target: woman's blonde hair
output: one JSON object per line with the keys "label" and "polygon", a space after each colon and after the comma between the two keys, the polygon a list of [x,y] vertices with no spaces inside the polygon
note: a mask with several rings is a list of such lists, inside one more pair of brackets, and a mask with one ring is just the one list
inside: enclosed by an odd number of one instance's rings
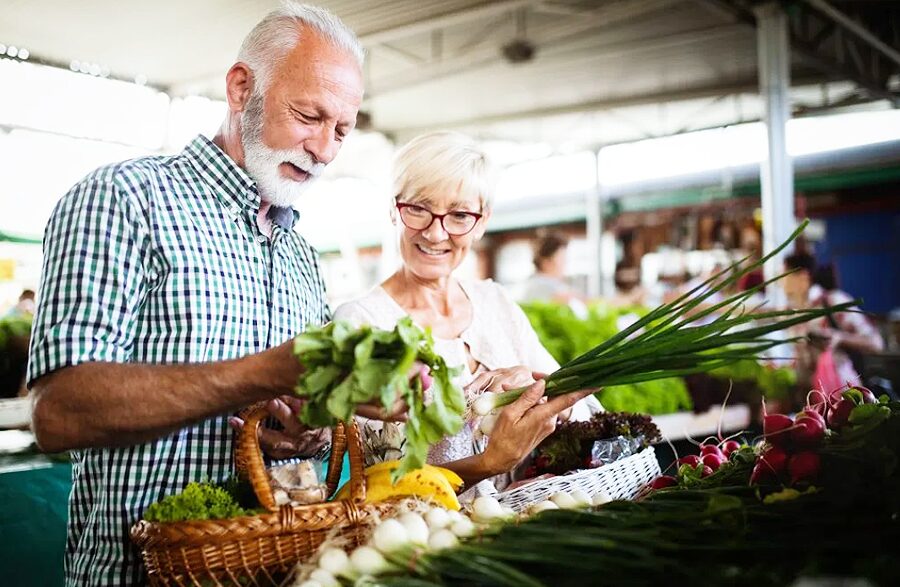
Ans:
{"label": "woman's blonde hair", "polygon": [[495,181],[495,173],[486,155],[471,138],[461,133],[449,131],[439,131],[421,135],[413,139],[401,148],[396,155],[393,168],[393,195],[403,197],[404,201],[415,202],[427,200],[430,193],[456,193],[464,200],[472,196],[477,197],[483,209],[489,208]]}

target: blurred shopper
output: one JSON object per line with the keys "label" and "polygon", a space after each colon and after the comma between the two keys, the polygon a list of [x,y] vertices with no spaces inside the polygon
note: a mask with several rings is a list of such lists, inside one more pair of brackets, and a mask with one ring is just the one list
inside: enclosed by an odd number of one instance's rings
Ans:
{"label": "blurred shopper", "polygon": [[[482,237],[491,214],[492,173],[484,154],[470,138],[454,132],[437,132],[414,138],[397,153],[394,170],[392,221],[397,228],[402,267],[368,294],[336,309],[334,318],[391,329],[400,318],[409,314],[419,326],[430,328],[435,338],[435,347],[451,367],[461,368],[456,382],[465,386],[468,402],[486,389],[500,389],[491,371],[524,365],[527,369],[512,369],[519,385],[531,382],[531,371],[550,373],[559,366],[541,344],[524,313],[501,286],[489,280],[482,281],[458,279],[453,274],[475,242]],[[573,405],[583,394],[572,394],[540,403],[540,394],[528,393],[502,412],[483,453],[473,434],[474,422],[469,421],[463,431],[430,447],[428,462],[453,469],[471,486],[490,477],[511,471],[554,427],[557,415]],[[404,437],[390,428],[401,424],[365,423],[363,427],[369,462],[380,460],[384,452],[399,451],[400,447],[372,440]],[[575,406],[583,419],[600,407],[592,395]]]}
{"label": "blurred shopper", "polygon": [[[74,186],[55,208],[46,230],[43,273],[31,346],[28,380],[35,393],[34,428],[39,445],[49,452],[73,450],[73,489],[70,500],[66,574],[68,585],[133,585],[145,583],[138,552],[129,540],[128,531],[149,505],[197,480],[223,480],[233,473],[233,432],[228,415],[263,399],[284,429],[262,431],[261,441],[269,456],[281,458],[316,449],[294,415],[296,398],[275,399],[292,392],[300,371],[289,341],[308,324],[324,323],[330,317],[315,250],[291,228],[297,215],[291,207],[337,154],[346,135],[353,129],[363,94],[363,50],[353,32],[326,10],[289,3],[265,17],[248,35],[225,79],[227,117],[213,141],[198,135],[179,155],[136,159],[99,169]],[[379,409],[362,407],[371,416],[383,415]]]}
{"label": "blurred shopper", "polygon": [[536,272],[525,282],[522,301],[551,301],[565,304],[569,306],[575,314],[581,318],[587,318],[588,310],[583,298],[564,280],[568,247],[568,240],[563,234],[551,233],[540,238],[535,242],[533,260]]}
{"label": "blurred shopper", "polygon": [[24,289],[20,295],[15,305],[6,313],[6,317],[30,317],[34,315],[35,309],[35,291],[31,289]]}
{"label": "blurred shopper", "polygon": [[[862,312],[841,312],[803,325],[801,333],[808,335],[809,341],[798,344],[797,353],[798,383],[801,390],[817,388],[831,393],[846,384],[860,385],[861,358],[864,354],[882,352],[884,343],[875,325]],[[853,297],[838,288],[832,267],[816,267],[814,258],[809,253],[799,252],[785,258],[785,269],[794,271],[781,280],[790,306],[796,308],[829,307],[852,301]]]}

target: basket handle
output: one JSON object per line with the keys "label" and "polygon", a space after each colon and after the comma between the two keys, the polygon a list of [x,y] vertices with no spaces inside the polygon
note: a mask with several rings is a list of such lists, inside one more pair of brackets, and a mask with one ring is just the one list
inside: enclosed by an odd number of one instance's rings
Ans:
{"label": "basket handle", "polygon": [[[261,506],[272,513],[278,511],[273,492],[259,443],[258,430],[261,423],[269,414],[265,407],[266,401],[251,406],[242,412],[241,416],[245,423],[238,436],[235,451],[235,464],[238,471],[246,475]],[[366,493],[362,444],[357,425],[354,421],[349,427],[339,422],[333,432],[332,446],[327,483],[329,495],[333,493],[341,474],[344,452],[349,449],[350,467],[351,501],[360,504],[364,502]]]}

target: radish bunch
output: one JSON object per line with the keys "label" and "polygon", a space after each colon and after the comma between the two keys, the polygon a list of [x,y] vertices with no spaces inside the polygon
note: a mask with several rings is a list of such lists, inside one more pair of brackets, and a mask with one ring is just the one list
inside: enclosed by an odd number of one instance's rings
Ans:
{"label": "radish bunch", "polygon": [[767,414],[764,410],[763,431],[766,441],[753,469],[750,480],[751,485],[787,481],[789,485],[816,482],[821,464],[820,454],[816,451],[831,430],[840,430],[849,420],[850,414],[856,406],[876,402],[875,395],[865,388],[852,388],[841,392],[826,394],[818,390],[813,390],[807,395],[807,407],[793,418],[783,414]]}
{"label": "radish bunch", "polygon": [[650,482],[649,487],[654,490],[662,489],[678,485],[680,478],[706,478],[728,463],[731,455],[740,449],[742,445],[738,442],[730,439],[724,440],[720,439],[718,443],[706,442],[700,444],[700,455],[687,455],[678,459],[677,463],[679,467],[678,476],[662,475]]}

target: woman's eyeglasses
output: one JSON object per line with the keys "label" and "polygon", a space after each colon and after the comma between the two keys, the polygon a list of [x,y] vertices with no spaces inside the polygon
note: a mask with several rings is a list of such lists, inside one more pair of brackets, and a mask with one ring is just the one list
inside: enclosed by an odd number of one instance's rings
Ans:
{"label": "woman's eyeglasses", "polygon": [[484,214],[466,211],[453,211],[442,214],[436,214],[421,206],[407,203],[396,202],[396,206],[403,224],[412,230],[424,230],[430,227],[437,218],[445,232],[452,236],[462,236],[472,231]]}

